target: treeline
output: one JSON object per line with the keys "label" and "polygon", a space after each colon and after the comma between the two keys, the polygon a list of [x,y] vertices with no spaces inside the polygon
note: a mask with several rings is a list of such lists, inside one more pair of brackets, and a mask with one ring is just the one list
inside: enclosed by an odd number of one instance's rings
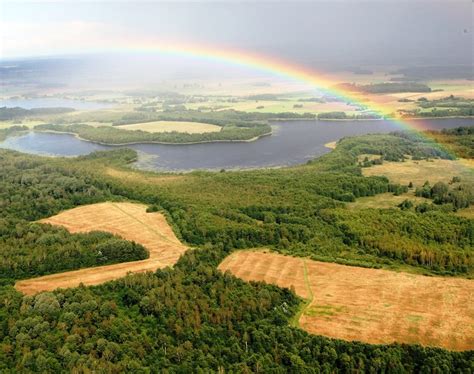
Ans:
{"label": "treeline", "polygon": [[474,100],[466,98],[461,97],[457,97],[452,95],[446,97],[438,99],[430,100],[426,100],[428,99],[422,100],[418,99],[417,102],[418,105],[423,108],[432,108],[436,107],[441,108],[468,108],[472,109],[474,106]]}
{"label": "treeline", "polygon": [[323,112],[318,114],[316,118],[323,120],[323,119],[340,120],[362,120],[367,119],[365,120],[376,119],[380,119],[384,116],[374,113],[366,113],[352,114],[348,115],[344,112],[339,111],[335,111],[333,112]]}
{"label": "treeline", "polygon": [[453,153],[463,158],[467,158],[471,159],[474,158],[474,126],[469,127],[465,126],[452,129],[444,129],[440,132],[434,131],[428,131],[429,136],[435,139],[435,141],[441,144]]}
{"label": "treeline", "polygon": [[72,112],[76,110],[69,108],[60,108],[62,107],[54,108],[38,108],[26,109],[19,107],[0,107],[0,120],[20,120],[28,117],[37,116],[58,114],[62,114]]}
{"label": "treeline", "polygon": [[413,82],[386,82],[382,83],[377,83],[365,85],[360,85],[353,83],[341,83],[336,87],[351,91],[376,94],[391,93],[416,92],[431,92],[431,88],[425,84],[421,83]]}
{"label": "treeline", "polygon": [[255,282],[246,283],[228,274],[222,274],[215,267],[227,253],[218,248],[207,248],[186,253],[173,270],[165,269],[155,273],[133,275],[98,287],[73,289],[41,294],[33,297],[23,297],[8,287],[0,288],[0,365],[2,371],[28,372],[148,372],[152,371],[197,373],[218,372],[240,372],[244,373],[283,372],[305,373],[316,372],[340,373],[359,372],[440,372],[447,373],[468,372],[472,370],[473,352],[449,352],[445,350],[397,344],[375,346],[356,342],[347,342],[310,335],[301,330],[288,326],[289,317],[295,312],[299,300],[288,290]]}
{"label": "treeline", "polygon": [[424,267],[437,272],[454,274],[467,272],[474,267],[474,254],[472,250],[474,246],[474,222],[447,214],[440,211],[431,211],[421,214],[411,211],[381,210],[363,210],[359,211],[337,210],[330,213],[327,219],[331,222],[335,222],[344,233],[343,238],[346,244],[359,246],[364,252],[378,256],[382,256],[405,264]]}
{"label": "treeline", "polygon": [[6,139],[7,137],[29,130],[26,126],[15,125],[2,129],[0,129],[0,141],[2,141]]}
{"label": "treeline", "polygon": [[180,110],[171,110],[153,113],[145,112],[138,112],[128,113],[122,116],[120,120],[116,120],[112,123],[117,126],[128,124],[132,124],[156,121],[182,121],[207,123],[222,126],[251,127],[255,125],[260,125],[264,122],[274,119],[296,119],[317,118],[314,114],[309,113],[299,114],[290,112],[274,113],[247,112],[232,110],[206,111],[187,109],[184,108]]}
{"label": "treeline", "polygon": [[417,196],[432,199],[435,204],[451,204],[454,211],[459,209],[466,208],[473,204],[474,204],[474,186],[467,184],[460,184],[461,181],[459,177],[454,177],[452,182],[456,185],[449,185],[443,182],[437,182],[432,187],[428,181],[423,186],[416,189],[415,194]]}
{"label": "treeline", "polygon": [[417,111],[412,116],[421,117],[469,117],[474,116],[474,107],[473,106],[469,107],[449,108],[444,108],[440,109],[435,107],[430,111]]}
{"label": "treeline", "polygon": [[205,142],[228,141],[243,141],[252,139],[267,134],[271,132],[271,126],[264,124],[254,124],[248,127],[229,126],[223,127],[221,131],[217,132],[199,133],[192,134],[173,131],[174,132],[154,133],[138,130],[124,130],[117,127],[105,126],[95,127],[83,124],[62,125],[54,124],[37,125],[34,130],[41,131],[46,131],[67,132],[76,134],[81,138],[95,142],[110,144],[124,144],[144,142],[171,143],[184,143]]}

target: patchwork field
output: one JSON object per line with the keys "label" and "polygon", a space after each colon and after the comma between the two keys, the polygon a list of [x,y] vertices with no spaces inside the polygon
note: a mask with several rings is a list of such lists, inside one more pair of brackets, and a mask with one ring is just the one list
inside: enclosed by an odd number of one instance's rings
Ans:
{"label": "patchwork field", "polygon": [[119,126],[118,128],[126,130],[140,130],[154,133],[171,132],[175,131],[177,132],[194,134],[192,133],[198,133],[219,132],[222,128],[219,126],[210,124],[194,122],[190,122],[182,121],[184,122],[172,121],[153,121],[155,122],[150,122],[126,125]]}
{"label": "patchwork field", "polygon": [[18,281],[14,287],[25,294],[33,294],[44,291],[49,291],[59,288],[77,287],[81,284],[88,285],[95,285],[125,276],[128,273],[151,271],[173,265],[187,249],[177,238],[162,213],[147,213],[145,205],[130,203],[117,203],[107,202],[78,207],[61,213],[55,216],[45,219],[39,222],[65,227],[70,233],[97,231],[106,231],[142,245],[149,251],[150,255],[148,259],[111,265],[89,268]]}
{"label": "patchwork field", "polygon": [[247,281],[263,281],[283,287],[292,288],[300,296],[309,300],[298,319],[300,327],[311,333],[352,341],[357,340],[375,344],[396,342],[405,343],[418,343],[424,345],[441,347],[452,350],[474,350],[474,280],[432,277],[383,270],[354,267],[315,261],[259,251],[238,251],[227,257],[219,266],[220,271],[229,271],[236,276]]}

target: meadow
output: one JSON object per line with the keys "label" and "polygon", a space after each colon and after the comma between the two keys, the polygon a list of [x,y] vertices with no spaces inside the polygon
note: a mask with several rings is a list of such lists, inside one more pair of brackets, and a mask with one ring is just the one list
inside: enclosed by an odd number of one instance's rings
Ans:
{"label": "meadow", "polygon": [[450,183],[453,177],[460,177],[462,181],[468,184],[474,184],[474,177],[473,164],[472,160],[460,159],[462,160],[448,160],[438,159],[418,160],[408,159],[403,162],[394,162],[386,161],[381,165],[375,165],[371,167],[362,169],[364,175],[368,176],[385,175],[391,182],[406,185],[412,182],[415,187],[421,187],[427,180],[432,184],[439,182]]}
{"label": "meadow", "polygon": [[172,132],[186,133],[191,134],[198,133],[217,132],[222,129],[220,126],[203,123],[196,122],[176,121],[158,121],[154,122],[150,122],[127,125],[120,126],[120,129],[129,130],[140,130],[153,133]]}

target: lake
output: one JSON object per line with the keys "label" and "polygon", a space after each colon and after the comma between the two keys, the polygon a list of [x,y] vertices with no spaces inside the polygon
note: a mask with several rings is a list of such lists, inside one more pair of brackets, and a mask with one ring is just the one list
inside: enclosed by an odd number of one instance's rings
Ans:
{"label": "lake", "polygon": [[26,99],[0,99],[0,107],[20,107],[25,109],[40,108],[52,108],[54,107],[71,108],[78,110],[93,110],[105,108],[113,106],[111,104],[91,101],[74,100],[70,99],[58,98],[30,98]]}
{"label": "lake", "polygon": [[[380,121],[369,121],[289,121],[272,123],[273,135],[265,137],[253,142],[216,143],[181,145],[139,144],[127,146],[139,152],[139,160],[134,166],[141,169],[163,171],[187,171],[197,169],[209,169],[213,170],[286,166],[305,163],[309,160],[331,151],[323,145],[344,137],[372,133],[386,133],[401,129],[398,123],[386,120]],[[35,154],[55,156],[74,156],[86,154],[98,150],[110,150],[118,147],[102,145],[80,140],[72,135],[66,134],[40,133],[31,132],[26,135],[11,137],[0,143],[0,147]],[[474,121],[470,119],[431,119],[422,121],[424,128],[437,129],[474,125]]]}

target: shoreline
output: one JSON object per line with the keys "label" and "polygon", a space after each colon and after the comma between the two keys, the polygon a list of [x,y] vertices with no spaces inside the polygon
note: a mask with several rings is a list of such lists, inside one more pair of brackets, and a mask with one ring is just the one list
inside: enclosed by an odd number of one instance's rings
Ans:
{"label": "shoreline", "polygon": [[372,121],[405,121],[414,120],[418,121],[425,120],[433,120],[466,119],[470,119],[474,121],[474,116],[449,116],[445,117],[420,117],[398,118],[378,118],[356,119],[349,118],[343,119],[329,119],[307,118],[290,118],[286,119],[282,118],[270,119],[267,121],[272,122],[309,121],[316,121],[339,122]]}
{"label": "shoreline", "polygon": [[122,143],[109,143],[83,138],[76,133],[72,132],[61,131],[47,130],[38,130],[32,129],[33,132],[43,133],[64,134],[72,135],[76,138],[83,141],[89,142],[106,146],[116,147],[132,145],[147,144],[173,145],[193,145],[197,144],[220,143],[233,143],[252,142],[257,140],[263,137],[272,135],[272,131],[257,136],[249,139],[241,140],[215,140],[192,142],[173,143],[169,142],[149,141],[141,141]]}
{"label": "shoreline", "polygon": [[329,142],[325,144],[324,143],[324,147],[325,147],[332,150],[336,149],[337,144],[338,140],[330,142]]}

